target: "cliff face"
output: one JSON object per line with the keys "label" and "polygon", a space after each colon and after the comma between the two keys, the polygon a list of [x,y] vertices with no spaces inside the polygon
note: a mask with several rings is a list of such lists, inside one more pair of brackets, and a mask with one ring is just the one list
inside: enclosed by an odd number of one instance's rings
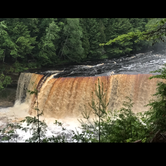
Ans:
{"label": "cliff face", "polygon": [[[27,89],[34,90],[35,84],[39,91],[38,97],[39,109],[44,111],[44,117],[50,117],[59,119],[69,117],[82,118],[81,112],[85,110],[89,110],[88,102],[92,101],[91,100],[91,92],[95,90],[95,86],[99,77],[100,82],[103,82],[104,89],[107,90],[107,94],[106,98],[109,103],[108,110],[117,110],[121,108],[124,101],[126,101],[126,96],[130,97],[134,103],[133,108],[133,112],[139,112],[148,110],[148,107],[144,107],[151,99],[155,99],[153,95],[156,91],[156,86],[158,81],[164,81],[160,79],[155,79],[149,80],[148,78],[153,75],[149,74],[127,75],[122,74],[109,76],[95,77],[79,77],[71,78],[73,77],[57,78],[52,78],[52,76],[47,78],[43,75],[28,73],[21,73],[18,83],[16,99],[23,102],[29,103],[30,107],[29,112],[31,114],[36,114],[33,108],[35,107],[34,102],[36,99],[34,95],[29,95],[26,91]],[[30,83],[34,82],[34,84]]]}

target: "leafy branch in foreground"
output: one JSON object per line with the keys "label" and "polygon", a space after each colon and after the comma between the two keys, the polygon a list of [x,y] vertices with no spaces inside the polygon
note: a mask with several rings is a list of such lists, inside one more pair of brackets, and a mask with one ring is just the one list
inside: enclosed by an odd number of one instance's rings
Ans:
{"label": "leafy branch in foreground", "polygon": [[[104,117],[101,118],[99,123],[99,120],[93,120],[93,122],[89,122],[91,121],[85,117],[83,118],[87,119],[87,122],[81,121],[80,120],[82,132],[80,133],[77,131],[75,134],[73,131],[74,137],[73,135],[73,139],[77,140],[77,142],[106,142],[123,143],[127,143],[131,142],[131,143],[135,141],[140,140],[143,142],[148,142],[150,137],[149,131],[150,131],[146,124],[142,123],[147,121],[146,117],[144,114],[140,113],[136,114],[132,112],[131,108],[133,107],[133,103],[131,103],[131,99],[129,97],[125,97],[129,100],[127,103],[127,101],[123,103],[123,106],[120,110],[116,111],[110,111],[106,112]],[[100,139],[97,138],[100,137]],[[99,133],[100,130],[100,135]]]}
{"label": "leafy branch in foreground", "polygon": [[[119,142],[124,143],[131,142],[135,141],[139,139],[140,140],[146,141],[146,137],[148,130],[146,126],[141,122],[139,116],[142,114],[136,114],[130,109],[133,107],[133,103],[132,103],[130,98],[128,97],[125,98],[129,100],[127,103],[127,101],[123,103],[123,107],[117,112],[117,117],[116,119],[112,121],[110,129],[108,130],[110,134],[109,135],[109,141],[112,142]],[[107,133],[107,130],[106,131]]]}
{"label": "leafy branch in foreground", "polygon": [[16,130],[17,129],[21,129],[22,128],[20,124],[16,123],[17,124],[12,123],[8,123],[6,127],[1,130],[0,131],[1,135],[0,138],[1,136],[1,141],[9,141],[7,142],[12,141],[16,141],[17,142],[18,133],[17,135]]}

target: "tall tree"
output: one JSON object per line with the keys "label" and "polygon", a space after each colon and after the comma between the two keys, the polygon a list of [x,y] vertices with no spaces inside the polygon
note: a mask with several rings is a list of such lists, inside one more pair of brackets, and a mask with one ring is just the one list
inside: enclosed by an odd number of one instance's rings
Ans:
{"label": "tall tree", "polygon": [[[140,31],[144,31],[145,29],[146,23],[147,25],[148,19],[146,18],[129,18],[129,20],[132,26],[131,31],[131,32],[135,32],[139,30]],[[135,40],[139,37],[136,37],[130,40],[132,43],[132,53],[134,53],[143,49],[147,49],[150,45],[150,42],[144,41],[140,41],[136,43],[133,41]]]}
{"label": "tall tree", "polygon": [[84,58],[87,58],[87,54],[88,55],[90,50],[90,46],[88,34],[86,27],[86,19],[84,18],[80,18],[80,25],[82,29],[82,35],[83,33],[82,37],[81,42],[82,40],[82,47],[84,48],[83,55]]}
{"label": "tall tree", "polygon": [[60,29],[58,25],[55,21],[56,20],[53,20],[46,29],[46,34],[42,37],[40,42],[38,46],[40,51],[39,50],[39,54],[38,56],[40,57],[39,60],[42,64],[43,65],[49,64],[53,64],[57,62],[58,58],[58,57],[56,53],[57,47],[58,47],[57,42],[59,39],[60,38],[59,33]]}
{"label": "tall tree", "polygon": [[[28,55],[32,53],[31,52],[34,47],[32,44],[35,44],[36,37],[31,37],[28,30],[27,26],[25,25],[17,19],[6,19],[6,20],[2,22],[5,23],[5,30],[3,30],[3,35],[1,38],[2,45],[0,46],[3,51],[3,53],[1,52],[4,56],[3,62],[4,61],[6,61],[11,63],[16,62],[15,67],[18,66],[18,61],[22,63],[22,67],[23,66],[31,65],[28,63],[27,65],[28,59]],[[17,70],[18,72],[18,67]]]}
{"label": "tall tree", "polygon": [[[107,42],[108,40],[113,39],[125,33],[127,33],[131,30],[132,26],[129,21],[129,19],[125,18],[110,18],[106,20],[105,21],[104,19],[106,28],[105,31],[106,38]],[[125,53],[129,53],[132,49],[131,50],[132,43],[130,41],[124,42],[126,43],[120,42],[119,41],[111,45],[107,46],[104,47],[109,57],[116,56],[124,55]]]}
{"label": "tall tree", "polygon": [[62,38],[61,37],[62,41],[61,49],[59,54],[60,58],[67,59],[73,61],[80,61],[83,57],[83,51],[81,37],[82,39],[82,29],[79,24],[79,18],[67,18],[65,22],[64,23]]}
{"label": "tall tree", "polygon": [[4,75],[4,73],[6,70],[4,62],[5,61],[6,51],[6,47],[10,45],[11,45],[11,41],[8,34],[6,30],[7,30],[7,27],[4,21],[1,21],[0,24],[0,46],[1,44],[0,51],[0,63],[1,63],[0,67],[1,65],[0,70],[0,91],[5,87],[3,86],[10,84],[11,82],[11,77],[7,76]]}
{"label": "tall tree", "polygon": [[90,47],[89,53],[87,54],[87,58],[93,58],[97,59],[101,57],[102,53],[102,49],[103,50],[100,46],[99,48],[100,39],[101,41],[101,36],[100,25],[97,19],[95,18],[86,18],[85,24],[86,22],[86,27],[88,35]]}

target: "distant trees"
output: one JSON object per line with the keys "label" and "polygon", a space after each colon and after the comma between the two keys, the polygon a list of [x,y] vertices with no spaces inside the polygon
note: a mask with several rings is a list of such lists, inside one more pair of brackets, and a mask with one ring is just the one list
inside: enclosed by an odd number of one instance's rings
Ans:
{"label": "distant trees", "polygon": [[[53,64],[57,62],[58,58],[57,54],[56,54],[58,39],[59,41],[60,35],[59,37],[60,28],[56,21],[55,20],[51,20],[53,21],[49,23],[48,28],[47,26],[44,34],[41,38],[40,42],[38,44],[39,51],[38,58],[40,62],[44,65],[48,64]],[[44,64],[43,63],[44,60]]]}
{"label": "distant trees", "polygon": [[146,46],[151,45],[152,43],[152,47],[155,43],[159,43],[157,42],[162,41],[164,42],[166,33],[166,19],[157,18],[151,19],[147,18],[149,19],[145,19],[146,24],[144,28],[144,31],[142,31],[142,28],[135,28],[135,32],[134,29],[131,29],[131,31],[127,33],[120,35],[117,37],[113,39],[110,39],[108,42],[104,43],[100,43],[99,45],[103,47],[104,46],[112,45],[118,42],[125,43],[123,42],[134,41],[136,47],[137,45],[138,47],[139,43],[144,43],[141,45]]}
{"label": "distant trees", "polygon": [[95,18],[87,18],[86,21],[86,26],[87,34],[89,42],[90,50],[89,48],[89,53],[87,54],[87,58],[100,58],[101,54],[102,48],[99,47],[100,39],[101,38],[100,25],[97,19]]}
{"label": "distant trees", "polygon": [[[1,39],[0,54],[2,62],[6,60],[12,62],[18,61],[21,63],[26,63],[31,61],[35,62],[36,66],[40,66],[55,65],[64,60],[69,62],[74,61],[80,61],[87,58],[90,59],[97,59],[101,58],[103,54],[107,54],[109,57],[125,55],[127,53],[136,51],[142,49],[147,43],[144,42],[134,43],[133,39],[125,42],[116,41],[110,45],[99,46],[100,43],[103,43],[116,38],[120,35],[126,34],[129,32],[134,32],[138,30],[142,31],[145,30],[145,26],[149,20],[144,18],[0,18]],[[34,67],[35,64],[28,63],[29,67]]]}
{"label": "distant trees", "polygon": [[[147,24],[148,20],[144,18],[103,18],[103,21],[105,28],[106,44],[104,45],[103,46],[105,50],[107,53],[108,57],[116,57],[124,55],[129,53],[133,53],[144,48],[148,46],[148,42],[146,41],[139,41],[138,43],[134,43],[134,39],[126,40],[124,42],[120,40],[116,40],[116,41],[114,40],[119,38],[118,37],[124,34],[126,34],[130,32],[135,32],[138,30],[142,31],[145,30],[145,25]],[[110,43],[109,41],[113,41],[113,40],[115,41]]]}

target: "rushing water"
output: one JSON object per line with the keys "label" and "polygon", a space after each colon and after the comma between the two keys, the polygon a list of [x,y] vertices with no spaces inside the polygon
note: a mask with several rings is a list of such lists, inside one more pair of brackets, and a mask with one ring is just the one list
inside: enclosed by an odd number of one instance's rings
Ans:
{"label": "rushing water", "polygon": [[163,66],[166,62],[166,52],[158,53],[154,53],[151,51],[146,53],[141,53],[128,57],[130,56],[123,57],[118,59],[114,59],[110,60],[108,59],[92,62],[85,62],[81,65],[71,65],[57,70],[57,68],[50,70],[46,70],[42,72],[40,71],[34,73],[46,74],[57,73],[54,77],[54,78],[63,77],[70,77],[89,76],[104,76],[114,74],[148,74],[152,71],[162,68]]}
{"label": "rushing water", "polygon": [[[51,75],[55,78],[64,77],[69,77],[90,76],[105,76],[121,74],[148,74],[152,71],[162,68],[166,62],[166,53],[156,53],[148,52],[146,53],[140,53],[130,57],[127,57],[118,59],[108,60],[108,59],[92,63],[93,62],[87,62],[86,64],[80,65],[75,65],[67,67],[62,70],[53,69],[48,71],[40,72],[35,72],[37,73]],[[0,122],[0,126],[2,126],[7,123],[7,118],[5,117],[10,117],[10,118],[14,123],[15,116],[18,112],[17,120],[18,119],[28,115],[28,111],[29,107],[28,103],[21,103],[21,104],[16,102],[14,106],[15,107],[1,108],[0,109],[1,117]],[[48,129],[46,134],[48,137],[52,135],[56,136],[62,132],[61,128],[53,124],[54,120],[56,119],[46,118],[48,119],[44,119],[48,126]],[[67,130],[66,134],[68,134],[68,141],[69,141],[72,134],[71,135],[71,130],[75,130],[75,127],[79,126],[79,122],[77,120],[61,119],[63,120],[59,120],[64,124],[64,126]],[[24,131],[18,130],[17,131],[17,142],[23,142],[32,135],[30,132],[25,133]],[[25,122],[23,125],[26,126]],[[70,120],[70,123],[66,123],[69,122]]]}

